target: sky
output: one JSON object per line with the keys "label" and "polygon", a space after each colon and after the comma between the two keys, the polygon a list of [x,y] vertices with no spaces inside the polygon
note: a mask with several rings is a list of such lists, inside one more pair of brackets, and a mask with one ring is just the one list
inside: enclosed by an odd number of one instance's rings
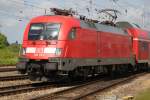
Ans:
{"label": "sky", "polygon": [[[16,41],[17,41],[20,43],[22,42],[23,34],[25,28],[27,24],[32,18],[37,16],[44,15],[46,10],[46,14],[51,14],[49,8],[58,7],[56,8],[68,9],[72,8],[78,12],[80,14],[85,15],[91,18],[97,18],[97,14],[94,11],[95,7],[97,9],[103,9],[110,8],[118,10],[122,13],[118,14],[118,18],[117,21],[127,21],[131,23],[135,23],[140,25],[143,28],[147,30],[150,30],[150,6],[149,8],[150,1],[148,0],[92,0],[92,4],[89,3],[90,0],[0,0],[0,32],[6,35],[9,42],[12,43]],[[91,12],[90,15],[86,9],[87,7],[91,8]],[[112,2],[115,1],[117,2]]]}

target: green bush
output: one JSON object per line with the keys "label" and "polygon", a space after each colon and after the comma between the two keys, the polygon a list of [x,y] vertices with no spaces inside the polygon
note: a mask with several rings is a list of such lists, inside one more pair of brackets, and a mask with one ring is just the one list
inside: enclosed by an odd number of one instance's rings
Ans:
{"label": "green bush", "polygon": [[17,61],[19,53],[20,45],[19,46],[17,41],[16,43],[9,45],[9,44],[7,40],[7,37],[4,35],[0,33],[0,63],[1,67],[3,65],[13,65],[17,63]]}
{"label": "green bush", "polygon": [[19,53],[19,46],[14,47],[10,46],[6,47],[2,49],[0,49],[0,65],[13,65],[17,63],[17,61]]}
{"label": "green bush", "polygon": [[0,48],[3,48],[8,46],[9,44],[7,40],[7,37],[4,35],[0,33]]}
{"label": "green bush", "polygon": [[17,52],[18,53],[20,49],[21,45],[12,44],[8,46],[8,49],[15,53]]}

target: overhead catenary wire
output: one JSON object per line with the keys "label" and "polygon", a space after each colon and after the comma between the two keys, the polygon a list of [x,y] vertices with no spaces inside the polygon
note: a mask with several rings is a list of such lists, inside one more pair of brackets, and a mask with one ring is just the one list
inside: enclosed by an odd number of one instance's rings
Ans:
{"label": "overhead catenary wire", "polygon": [[[37,12],[38,13],[38,11],[37,10],[35,11],[35,9],[32,8],[36,8],[42,10],[44,10],[42,11],[46,14],[48,10],[50,13],[50,9],[48,8],[41,7],[34,4],[32,4],[37,2],[32,2],[25,0],[24,0],[20,2],[21,1],[12,0],[8,0],[8,1],[13,3],[16,4],[12,6],[18,5],[22,5],[31,7],[31,8],[33,11],[32,15],[34,12]],[[86,9],[82,9],[85,7],[81,8],[81,7],[78,9],[82,10],[83,13]],[[90,0],[86,0],[85,2],[84,0],[84,3],[89,1]],[[59,7],[63,7],[59,4],[58,3]],[[23,10],[23,8],[20,12],[23,12],[25,11],[21,11]],[[68,4],[68,3],[69,2],[65,3]],[[51,0],[46,0],[49,1]],[[39,15],[39,14],[36,14],[38,15]],[[84,10],[84,11],[83,12],[83,10]],[[39,12],[40,13],[42,12]]]}
{"label": "overhead catenary wire", "polygon": [[[46,12],[45,9],[47,8],[44,8],[33,5],[29,4],[29,2],[24,0],[23,1],[27,2],[25,3],[21,1],[21,2],[13,0],[8,0],[8,2],[11,2],[11,7],[13,7],[15,8],[14,9],[18,8],[18,7],[21,3],[21,7],[22,6],[21,8],[20,6],[18,11],[17,10],[15,11],[16,15],[13,13],[12,14],[13,10],[11,10],[14,8],[11,9],[0,9],[1,12],[0,15],[3,16],[16,17],[16,19],[19,18],[20,19],[24,19],[28,20],[32,18],[31,17],[33,17],[39,15],[40,15],[44,12],[45,13]],[[24,6],[27,6],[31,7],[32,11],[31,10],[29,11],[33,13],[30,13],[30,17],[29,19],[29,16],[26,14],[28,14],[26,9],[23,9],[27,7],[25,7]],[[32,8],[38,8],[36,11]],[[39,9],[41,10],[45,10],[44,11],[39,11]],[[23,7],[22,5],[24,5]]]}
{"label": "overhead catenary wire", "polygon": [[[38,2],[25,0],[20,1],[12,0],[6,0],[13,3],[17,5],[22,5],[27,6],[32,8],[32,14],[35,13],[35,15],[38,15],[42,13],[42,12],[38,11],[41,10],[43,10],[43,13],[47,14],[45,13],[47,13],[47,9],[50,13],[50,9],[48,8],[40,7],[38,4],[37,6]],[[95,10],[93,9],[98,7],[98,5],[99,4],[95,3],[95,0],[91,2],[93,3],[90,5],[89,1],[92,1],[90,0],[86,0],[84,1],[77,2],[73,1],[75,2],[74,9],[77,9],[75,10],[81,12],[81,13],[86,11],[88,14],[86,7],[93,8],[91,9],[89,10]],[[124,7],[119,5],[118,2],[121,0],[117,1],[119,0],[113,0],[113,1],[116,5],[117,6],[120,8],[125,9]],[[90,17],[93,17],[95,14],[95,12],[93,11],[91,11]],[[73,3],[72,4],[74,3],[71,2],[67,2],[66,5]],[[63,7],[62,6],[59,2],[58,5],[59,7]],[[20,9],[20,12],[24,12],[23,8],[21,11]],[[52,0],[45,0],[48,1],[54,1]],[[84,3],[86,5],[81,5]],[[80,0],[76,0],[78,1]],[[13,6],[15,6],[14,4]],[[78,4],[78,8],[77,6]],[[34,9],[35,8],[37,9]],[[126,11],[127,13],[127,10]],[[94,12],[94,15],[93,14]]]}
{"label": "overhead catenary wire", "polygon": [[27,20],[29,20],[31,18],[19,16],[11,13],[9,13],[5,11],[0,9],[0,16],[5,16],[12,17],[19,18]]}
{"label": "overhead catenary wire", "polygon": [[47,10],[49,12],[50,11],[49,8],[47,8],[41,7],[35,4],[35,2],[33,5],[33,3],[26,0],[20,1],[12,0],[8,0],[8,1],[13,3],[17,5],[27,6],[32,8],[33,9],[34,8],[40,10],[38,9],[43,10],[44,14],[47,14]]}
{"label": "overhead catenary wire", "polygon": [[[28,17],[27,13],[23,13],[23,11],[19,11],[15,12],[15,15],[14,12],[8,10],[2,9],[0,7],[0,11],[5,13],[9,15],[12,15],[10,14],[14,15],[26,18],[27,16],[29,20],[30,18],[38,15],[40,14],[37,13],[33,13],[32,11],[32,15],[34,16],[31,16],[31,13]],[[0,14],[2,15],[1,12]],[[30,16],[30,17],[29,18],[29,16]]]}
{"label": "overhead catenary wire", "polygon": [[34,8],[43,9],[44,10],[45,9],[50,10],[48,8],[40,7],[36,5],[31,4],[30,5],[28,1],[25,1],[23,0],[23,2],[19,2],[15,0],[6,0],[17,4],[19,4],[29,6]]}
{"label": "overhead catenary wire", "polygon": [[33,4],[34,3],[35,4],[39,4],[40,2],[31,1],[27,0],[22,0],[25,2]]}
{"label": "overhead catenary wire", "polygon": [[[9,0],[7,1],[14,2],[12,3],[19,5],[17,4],[21,5],[19,4],[23,5],[28,6],[32,8],[34,8],[43,9],[41,10],[45,9],[43,10],[48,9],[46,8],[40,7],[32,4],[30,4],[34,2],[30,2],[26,0],[24,0],[20,2],[20,1],[13,0]],[[87,1],[84,1],[84,3],[87,2],[88,4],[89,0],[85,0]],[[80,8],[80,10],[86,10],[82,8],[83,9]],[[25,12],[21,10],[20,10],[20,12]],[[32,13],[33,15],[34,11],[32,11]],[[45,11],[44,11],[45,13],[47,12]],[[47,0],[49,1],[51,0]],[[40,11],[39,13],[41,13]],[[90,1],[91,1],[92,0],[90,0]],[[59,5],[60,5],[60,4],[59,3]],[[14,6],[14,5],[13,4],[13,6]],[[34,9],[32,9],[32,10],[33,10]],[[36,12],[37,12],[37,11],[36,10]],[[37,13],[37,15],[38,15],[38,14]]]}

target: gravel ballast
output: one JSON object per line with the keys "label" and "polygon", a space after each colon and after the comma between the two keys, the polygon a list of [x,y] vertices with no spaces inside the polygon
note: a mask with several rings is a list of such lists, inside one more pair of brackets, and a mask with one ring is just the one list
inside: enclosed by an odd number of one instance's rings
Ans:
{"label": "gravel ballast", "polygon": [[10,72],[0,72],[0,77],[11,76],[22,75],[20,74],[16,71],[12,71]]}
{"label": "gravel ballast", "polygon": [[0,97],[0,100],[28,100],[32,98],[40,96],[46,94],[54,93],[54,92],[69,88],[70,87],[60,87],[60,88],[46,89],[44,90],[34,91],[26,93],[19,94],[11,96],[8,96]]}
{"label": "gravel ballast", "polygon": [[135,99],[137,94],[138,95],[141,91],[147,90],[146,89],[150,88],[150,74],[146,74],[146,75],[138,77],[139,78],[133,79],[134,80],[128,82],[124,84],[122,84],[118,86],[114,87],[104,91],[105,92],[99,93],[97,93],[97,94],[90,97],[89,98],[89,99],[94,100],[104,100],[102,99],[106,98],[104,99],[109,98],[109,100],[111,100],[110,98],[114,99],[117,98],[117,100],[122,100],[123,97],[133,96]]}

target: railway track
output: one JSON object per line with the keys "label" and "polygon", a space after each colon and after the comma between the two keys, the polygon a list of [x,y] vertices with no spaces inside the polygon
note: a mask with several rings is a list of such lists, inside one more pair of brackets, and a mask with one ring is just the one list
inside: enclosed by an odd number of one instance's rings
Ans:
{"label": "railway track", "polygon": [[56,88],[60,87],[67,86],[71,85],[72,86],[71,84],[74,84],[72,85],[77,84],[81,84],[84,82],[79,81],[78,82],[68,83],[64,83],[52,82],[48,82],[42,83],[44,82],[38,83],[33,83],[29,84],[17,85],[4,87],[0,87],[0,97],[5,96],[14,95],[18,94],[25,93],[32,91],[35,91],[47,89]]}
{"label": "railway track", "polygon": [[16,68],[0,68],[0,72],[8,72],[13,71],[17,71]]}
{"label": "railway track", "polygon": [[5,96],[13,95],[17,94],[24,93],[32,91],[41,90],[51,88],[57,87],[58,86],[52,83],[54,82],[50,83],[52,82],[48,82],[46,83],[35,83],[20,85],[11,86],[5,87],[1,87],[0,90],[0,97]]}
{"label": "railway track", "polygon": [[112,88],[110,87],[116,86],[120,84],[122,84],[126,82],[130,81],[135,78],[146,74],[147,73],[141,73],[139,74],[135,74],[137,75],[130,76],[123,78],[112,80],[105,80],[107,81],[103,80],[102,82],[102,80],[90,82],[82,85],[76,86],[71,88],[56,92],[51,94],[45,95],[38,97],[30,99],[32,100],[80,100],[92,95],[98,93],[98,92],[102,92],[107,89]]}
{"label": "railway track", "polygon": [[42,83],[44,82],[38,83],[33,83],[29,84],[17,85],[4,87],[0,87],[0,97],[5,96],[13,95],[17,94],[24,93],[32,91],[42,90],[46,89],[57,88],[67,86],[73,86],[77,84],[81,84],[84,82],[80,81],[77,81],[69,83],[63,82],[63,83],[59,81],[51,81],[53,82],[48,82]]}
{"label": "railway track", "polygon": [[28,79],[28,75],[18,75],[14,76],[10,76],[0,77],[0,81],[12,81],[19,80]]}
{"label": "railway track", "polygon": [[84,82],[79,81],[71,83],[60,83],[56,81],[57,82],[48,82],[42,83],[44,82],[38,83],[33,83],[29,84],[17,85],[12,86],[0,87],[0,97],[5,96],[13,95],[17,94],[24,93],[32,91],[42,90],[47,89],[56,88],[66,86],[72,85],[71,86],[75,84],[81,84]]}

